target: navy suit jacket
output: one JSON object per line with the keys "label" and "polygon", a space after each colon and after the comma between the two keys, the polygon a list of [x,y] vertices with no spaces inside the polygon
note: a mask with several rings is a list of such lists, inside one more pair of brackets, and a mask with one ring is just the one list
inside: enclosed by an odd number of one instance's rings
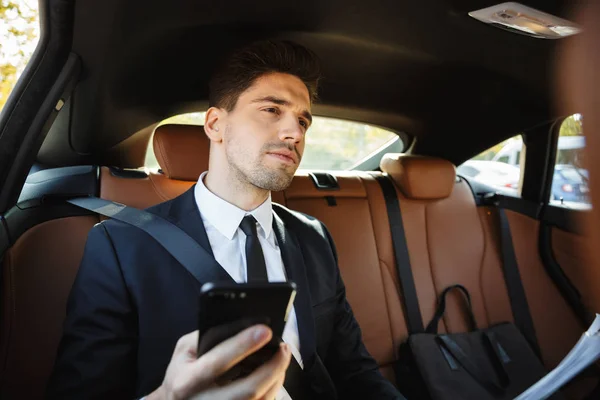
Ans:
{"label": "navy suit jacket", "polygon": [[[81,264],[69,297],[63,335],[47,392],[49,398],[71,399],[119,398],[132,399],[146,395],[160,386],[178,338],[197,329],[199,291],[202,284],[211,281],[233,281],[213,257],[192,188],[182,195],[147,210],[176,224],[208,251],[207,258],[198,260],[197,270],[192,274],[179,264],[166,250],[140,229],[114,220],[103,221],[90,231]],[[330,398],[401,398],[395,387],[382,377],[376,363],[368,353],[362,342],[360,329],[345,296],[345,289],[339,272],[334,244],[324,225],[316,220],[275,204],[274,228],[288,277],[297,284],[296,308],[301,352],[305,367],[304,371],[315,397]]]}

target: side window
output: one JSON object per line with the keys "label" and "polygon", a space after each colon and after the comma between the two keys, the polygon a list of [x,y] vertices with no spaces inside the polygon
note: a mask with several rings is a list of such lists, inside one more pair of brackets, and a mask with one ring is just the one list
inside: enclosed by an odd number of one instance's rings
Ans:
{"label": "side window", "polygon": [[586,209],[591,207],[589,196],[588,172],[584,167],[584,160],[585,138],[583,135],[583,117],[579,114],[575,114],[565,119],[561,125],[557,144],[555,164],[549,204],[571,208],[581,208]]}
{"label": "side window", "polygon": [[521,135],[517,135],[496,145],[458,166],[457,171],[458,174],[475,180],[490,187],[494,190],[503,194],[517,197],[520,196],[521,186],[521,166],[524,165],[525,151]]}
{"label": "side window", "polygon": [[507,155],[503,155],[505,156],[498,157],[496,161],[508,164],[510,163],[509,156]]}
{"label": "side window", "polygon": [[38,0],[1,0],[0,5],[0,111],[2,110],[13,88],[35,49],[39,39]]}

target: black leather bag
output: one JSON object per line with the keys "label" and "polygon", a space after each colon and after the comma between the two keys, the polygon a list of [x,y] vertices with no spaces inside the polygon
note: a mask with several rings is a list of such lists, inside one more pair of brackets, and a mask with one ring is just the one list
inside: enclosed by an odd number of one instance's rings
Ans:
{"label": "black leather bag", "polygon": [[[407,398],[438,400],[475,399],[482,400],[506,400],[513,399],[543,377],[547,372],[527,341],[515,325],[511,323],[503,323],[484,329],[477,329],[468,291],[461,285],[447,287],[440,297],[435,316],[427,327],[425,333],[410,334],[408,341],[401,346],[399,360],[396,366],[397,381],[401,391]],[[445,311],[445,298],[448,292],[455,289],[462,290],[467,300],[471,331],[463,333],[449,334],[437,334],[437,326]],[[550,399],[563,400],[562,394],[555,394]]]}

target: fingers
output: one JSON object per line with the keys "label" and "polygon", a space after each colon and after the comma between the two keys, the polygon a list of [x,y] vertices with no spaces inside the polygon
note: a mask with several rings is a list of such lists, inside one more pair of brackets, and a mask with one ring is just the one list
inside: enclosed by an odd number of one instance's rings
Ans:
{"label": "fingers", "polygon": [[178,341],[175,348],[174,352],[174,356],[185,354],[189,354],[196,357],[197,351],[197,347],[199,335],[199,331],[197,330],[181,337]]}
{"label": "fingers", "polygon": [[265,394],[262,398],[262,399],[267,400],[271,400],[275,399],[279,391],[282,387],[285,379],[285,374],[282,374],[280,378],[269,388]]}
{"label": "fingers", "polygon": [[216,346],[193,363],[190,369],[190,373],[196,376],[202,381],[213,381],[248,356],[263,347],[272,338],[272,332],[270,328],[264,325],[257,325],[244,330],[235,336],[230,338]]}
{"label": "fingers", "polygon": [[247,377],[236,381],[227,386],[222,388],[223,392],[218,394],[223,398],[227,398],[243,400],[250,399],[261,399],[272,393],[276,394],[282,385],[285,378],[285,373],[289,365],[291,358],[291,352],[288,345],[282,343],[280,350],[271,360],[260,367]]}

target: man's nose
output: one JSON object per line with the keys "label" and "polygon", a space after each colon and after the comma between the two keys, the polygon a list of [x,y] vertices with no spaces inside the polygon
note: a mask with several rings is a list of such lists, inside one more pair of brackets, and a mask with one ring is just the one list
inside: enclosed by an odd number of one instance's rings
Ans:
{"label": "man's nose", "polygon": [[286,142],[291,141],[294,143],[299,143],[303,139],[304,135],[304,131],[300,123],[298,118],[290,113],[283,119],[279,134],[281,140]]}

